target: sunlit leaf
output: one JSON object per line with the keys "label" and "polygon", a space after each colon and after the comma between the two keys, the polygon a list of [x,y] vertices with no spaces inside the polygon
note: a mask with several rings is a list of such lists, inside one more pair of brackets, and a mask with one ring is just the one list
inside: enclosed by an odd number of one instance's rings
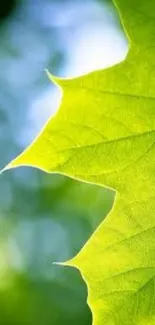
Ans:
{"label": "sunlit leaf", "polygon": [[87,283],[89,292],[88,302],[93,312],[94,325],[104,324],[109,325],[155,324],[155,220],[154,216],[155,206],[155,97],[155,70],[154,66],[155,50],[155,2],[151,0],[117,0],[116,4],[121,15],[129,40],[129,51],[125,61],[110,68],[71,80],[52,78],[63,90],[63,98],[61,106],[57,113],[47,124],[42,132],[29,148],[20,156],[9,164],[7,168],[11,168],[23,165],[35,166],[48,172],[58,172],[82,180],[113,188],[117,192],[114,206],[110,214],[94,234],[78,255],[72,260],[68,264],[78,267]]}

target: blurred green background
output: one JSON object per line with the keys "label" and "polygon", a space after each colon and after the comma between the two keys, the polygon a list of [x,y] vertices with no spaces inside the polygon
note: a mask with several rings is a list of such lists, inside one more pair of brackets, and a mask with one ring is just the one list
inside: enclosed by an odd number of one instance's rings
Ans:
{"label": "blurred green background", "polygon": [[[53,265],[53,261],[64,261],[74,256],[81,248],[104,218],[112,206],[114,198],[114,192],[93,185],[81,183],[59,175],[49,175],[35,169],[27,168],[21,168],[1,174],[0,183],[0,325],[62,325],[66,324],[83,325],[91,324],[91,313],[86,303],[87,295],[86,286],[77,270],[70,268]],[[50,83],[44,71],[46,67],[54,74],[64,77],[73,77],[112,65],[125,57],[127,50],[127,44],[111,1],[83,0],[8,0],[0,6],[0,164],[1,168],[24,149],[34,138],[47,120],[55,111],[59,104],[61,95],[56,87]]]}

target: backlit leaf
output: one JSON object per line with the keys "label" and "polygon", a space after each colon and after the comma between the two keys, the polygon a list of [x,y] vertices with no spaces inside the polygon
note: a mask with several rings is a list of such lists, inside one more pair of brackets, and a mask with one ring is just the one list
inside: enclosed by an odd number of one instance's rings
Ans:
{"label": "backlit leaf", "polygon": [[58,172],[82,180],[113,188],[116,192],[115,204],[110,214],[93,235],[81,251],[69,264],[79,268],[88,286],[88,302],[92,309],[94,325],[110,325],[155,324],[155,219],[154,215],[155,207],[155,66],[154,62],[155,54],[155,0],[117,0],[116,5],[120,13],[129,41],[129,51],[125,60],[113,67],[71,80],[60,79],[51,77],[63,90],[63,98],[61,106],[57,113],[47,124],[42,132],[27,150],[8,165],[7,169],[23,165],[35,166],[48,172]]}

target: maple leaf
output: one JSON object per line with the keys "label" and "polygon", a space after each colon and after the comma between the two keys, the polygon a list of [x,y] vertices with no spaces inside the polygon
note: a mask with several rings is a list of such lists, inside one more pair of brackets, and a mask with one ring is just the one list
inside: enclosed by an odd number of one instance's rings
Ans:
{"label": "maple leaf", "polygon": [[155,0],[117,0],[116,4],[121,15],[122,21],[128,36],[130,45],[128,54],[125,61],[105,70],[99,71],[71,80],[52,78],[63,90],[63,100],[60,108],[56,115],[49,121],[41,133],[28,149],[8,165],[6,169],[24,165],[34,166],[49,172],[58,172],[79,179],[115,189],[116,197],[112,211],[76,257],[67,263],[79,268],[88,286],[88,301],[93,313],[93,325],[132,325],[155,324],[155,219],[154,215],[155,207],[155,66],[154,62],[155,54]]}

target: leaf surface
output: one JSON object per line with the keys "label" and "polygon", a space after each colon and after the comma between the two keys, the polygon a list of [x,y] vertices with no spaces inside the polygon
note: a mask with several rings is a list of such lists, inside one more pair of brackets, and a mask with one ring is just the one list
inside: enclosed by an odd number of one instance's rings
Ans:
{"label": "leaf surface", "polygon": [[155,54],[155,0],[117,0],[116,5],[118,9],[130,43],[128,55],[124,61],[108,69],[96,72],[71,80],[52,78],[63,90],[63,100],[60,108],[57,113],[47,124],[39,136],[26,151],[9,164],[6,168],[11,168],[23,165],[35,166],[48,172],[58,172],[82,180],[113,188],[116,192],[116,198],[112,211],[76,257],[67,263],[79,268],[88,286],[88,301],[93,313],[93,325],[132,325],[155,324],[155,219],[154,215],[155,207],[155,66],[154,62]]}

